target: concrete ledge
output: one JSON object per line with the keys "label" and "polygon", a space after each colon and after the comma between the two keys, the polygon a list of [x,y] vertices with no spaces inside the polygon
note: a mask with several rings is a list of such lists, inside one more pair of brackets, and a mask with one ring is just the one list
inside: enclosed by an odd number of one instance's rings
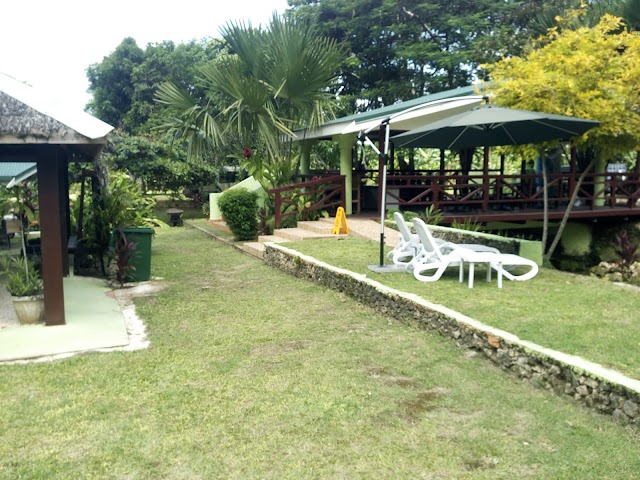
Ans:
{"label": "concrete ledge", "polygon": [[570,396],[576,401],[601,413],[611,415],[616,419],[636,425],[640,424],[640,381],[633,379],[595,363],[523,340],[508,332],[489,326],[444,306],[429,302],[419,296],[389,288],[363,275],[335,267],[280,245],[271,243],[265,245],[264,259],[266,263],[298,277],[309,279],[328,287],[346,294],[381,313],[403,322],[436,331],[453,339],[458,346],[473,349],[481,353],[497,365],[538,387],[552,390],[558,394]]}

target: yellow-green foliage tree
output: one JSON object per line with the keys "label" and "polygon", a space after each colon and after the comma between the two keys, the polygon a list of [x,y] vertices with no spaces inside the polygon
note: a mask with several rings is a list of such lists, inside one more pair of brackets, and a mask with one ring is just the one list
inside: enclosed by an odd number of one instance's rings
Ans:
{"label": "yellow-green foliage tree", "polygon": [[[640,149],[640,33],[628,30],[621,18],[605,14],[594,28],[563,28],[563,23],[572,23],[572,16],[584,14],[584,10],[569,11],[568,19],[558,19],[558,25],[537,40],[529,54],[522,57],[505,58],[490,66],[485,66],[493,82],[483,87],[489,93],[495,95],[495,103],[504,106],[579,117],[602,121],[600,126],[573,140],[583,172],[578,181],[578,186],[595,163],[597,171],[604,172],[606,161],[617,155]],[[548,262],[560,238],[575,199],[574,192],[554,240],[543,257]],[[545,212],[542,244],[546,244],[548,225],[548,207],[545,176]]]}
{"label": "yellow-green foliage tree", "polygon": [[506,58],[487,68],[493,81],[484,88],[490,93],[495,95],[495,103],[500,105],[598,120],[603,123],[576,140],[576,145],[583,156],[594,155],[602,163],[616,154],[640,149],[640,32],[631,32],[625,28],[622,19],[606,14],[595,27],[572,30],[555,28],[549,30],[548,34],[537,40],[535,47],[527,56]]}

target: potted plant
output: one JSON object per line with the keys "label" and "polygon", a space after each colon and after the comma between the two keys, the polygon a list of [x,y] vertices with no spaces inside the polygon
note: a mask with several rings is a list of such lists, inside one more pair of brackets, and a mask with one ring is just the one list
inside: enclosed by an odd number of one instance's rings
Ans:
{"label": "potted plant", "polygon": [[19,258],[14,257],[10,258],[4,258],[0,263],[0,267],[5,274],[5,286],[12,297],[13,302],[17,317],[22,324],[32,324],[39,323],[44,321],[44,300],[42,279],[33,262],[26,257]]}

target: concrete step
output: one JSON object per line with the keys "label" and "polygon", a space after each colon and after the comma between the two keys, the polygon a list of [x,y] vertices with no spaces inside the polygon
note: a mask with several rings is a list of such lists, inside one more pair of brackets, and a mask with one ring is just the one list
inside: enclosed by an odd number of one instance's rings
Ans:
{"label": "concrete step", "polygon": [[287,229],[278,229],[274,231],[274,235],[292,241],[298,241],[310,239],[321,238],[328,238],[334,236],[330,234],[324,234],[311,232],[300,228],[289,228]]}
{"label": "concrete step", "polygon": [[279,243],[289,242],[292,241],[279,236],[273,235],[262,235],[258,236],[258,242],[264,243],[268,242]]}
{"label": "concrete step", "polygon": [[333,221],[332,223],[317,221],[298,221],[297,224],[297,228],[310,231],[310,232],[322,234],[331,234],[333,226]]}
{"label": "concrete step", "polygon": [[245,242],[241,247],[243,251],[258,258],[263,259],[265,247],[264,243],[258,242]]}

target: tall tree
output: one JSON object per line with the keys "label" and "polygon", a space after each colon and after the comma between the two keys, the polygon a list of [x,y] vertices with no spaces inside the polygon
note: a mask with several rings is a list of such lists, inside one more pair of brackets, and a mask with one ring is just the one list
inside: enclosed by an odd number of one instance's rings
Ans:
{"label": "tall tree", "polygon": [[[496,103],[506,106],[581,117],[603,121],[601,125],[574,141],[584,173],[595,164],[600,172],[604,172],[604,163],[618,154],[640,149],[640,97],[637,92],[640,81],[640,33],[626,30],[622,18],[605,15],[595,27],[551,29],[547,35],[539,40],[539,47],[524,57],[505,59],[487,68],[493,81],[485,87],[487,92],[494,94]],[[547,260],[553,252],[552,248],[546,254]],[[572,15],[580,15],[580,11],[568,12]],[[575,22],[570,17],[567,22]],[[562,233],[560,228],[556,238]],[[573,198],[568,208],[573,205]]]}
{"label": "tall tree", "polygon": [[155,92],[160,84],[164,82],[171,82],[189,91],[197,97],[202,97],[206,92],[197,89],[194,79],[199,68],[216,59],[223,51],[223,46],[221,41],[217,39],[205,39],[176,45],[171,40],[147,45],[142,62],[133,69],[131,79],[134,87],[131,107],[123,117],[123,126],[128,131],[148,134],[155,127],[163,122],[164,109],[154,101]]}
{"label": "tall tree", "polygon": [[90,84],[89,91],[94,97],[87,106],[88,111],[107,123],[116,127],[120,127],[124,117],[131,107],[133,99],[134,87],[132,76],[133,69],[142,63],[144,56],[143,50],[139,48],[133,38],[127,37],[120,44],[112,54],[104,58],[102,62],[88,67],[87,74]]}
{"label": "tall tree", "polygon": [[166,191],[196,190],[203,185],[211,184],[216,179],[216,171],[221,169],[220,162],[197,163],[187,160],[185,147],[179,143],[173,143],[154,127],[166,122],[167,109],[153,101],[159,83],[170,81],[190,92],[198,98],[204,96],[204,91],[198,89],[194,79],[197,69],[218,57],[222,51],[222,41],[206,39],[176,45],[170,41],[147,45],[146,50],[139,49],[132,38],[126,38],[116,49],[100,63],[91,66],[88,71],[94,97],[89,107],[97,116],[118,127],[114,141],[106,153],[106,163],[113,168],[126,171],[135,178],[141,181],[143,186]]}
{"label": "tall tree", "polygon": [[351,98],[352,106],[362,110],[373,108],[447,89],[469,85],[474,78],[483,75],[479,64],[496,61],[503,56],[519,53],[528,38],[522,33],[532,6],[513,0],[498,2],[491,0],[479,0],[472,2],[461,0],[437,0],[427,2],[423,0],[289,0],[292,14],[299,16],[316,18],[325,34],[349,46],[351,56],[344,66],[338,88],[340,94]]}
{"label": "tall tree", "polygon": [[196,95],[205,94],[198,91],[194,83],[194,77],[197,69],[216,58],[222,51],[222,45],[219,40],[207,39],[177,45],[170,41],[147,45],[144,51],[138,47],[134,39],[126,37],[114,51],[101,62],[90,66],[87,71],[93,98],[88,107],[91,112],[103,120],[129,133],[147,133],[160,122],[158,118],[162,116],[162,110],[153,98],[158,85],[163,82],[172,82]]}
{"label": "tall tree", "polygon": [[292,162],[290,143],[293,128],[307,126],[315,126],[323,121],[327,112],[331,109],[332,97],[327,89],[334,80],[343,55],[335,42],[321,36],[313,22],[297,18],[285,18],[274,15],[266,29],[252,27],[241,22],[228,24],[221,33],[231,53],[200,69],[201,84],[207,93],[205,98],[195,98],[191,93],[171,83],[161,84],[157,97],[159,102],[174,108],[175,116],[164,128],[177,137],[189,140],[191,156],[197,156],[214,152],[226,143],[234,142],[250,161],[253,172],[260,179],[267,169],[271,174],[280,169],[283,173],[280,180],[271,179],[271,183],[285,181]]}

